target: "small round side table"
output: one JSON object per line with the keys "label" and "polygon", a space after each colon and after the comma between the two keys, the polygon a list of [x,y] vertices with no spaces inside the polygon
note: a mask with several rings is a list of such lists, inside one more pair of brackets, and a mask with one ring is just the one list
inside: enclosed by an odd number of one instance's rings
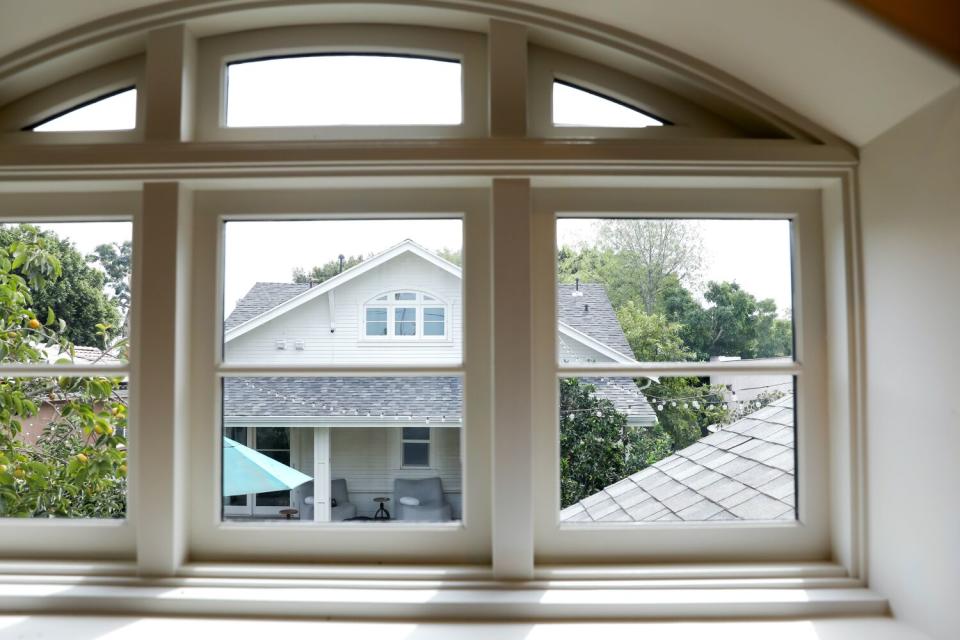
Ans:
{"label": "small round side table", "polygon": [[376,520],[391,520],[390,512],[385,507],[385,503],[390,501],[390,497],[376,497],[372,501],[379,503],[379,507],[375,513],[373,519]]}

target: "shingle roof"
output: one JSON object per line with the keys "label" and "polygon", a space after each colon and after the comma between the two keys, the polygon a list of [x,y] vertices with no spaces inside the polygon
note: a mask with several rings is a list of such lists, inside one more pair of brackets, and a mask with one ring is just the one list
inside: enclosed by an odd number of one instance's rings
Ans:
{"label": "shingle roof", "polygon": [[793,395],[787,395],[660,461],[562,510],[561,522],[592,521],[609,522],[642,521],[769,520],[791,520],[795,518],[794,437]]}
{"label": "shingle roof", "polygon": [[250,417],[293,416],[343,418],[370,417],[379,419],[381,413],[387,418],[414,416],[433,419],[450,418],[456,419],[462,416],[462,385],[459,377],[279,377],[225,378],[224,383],[224,417]]}
{"label": "shingle roof", "polygon": [[258,282],[251,289],[237,304],[224,323],[224,329],[228,331],[300,294],[310,288],[309,284]]}
{"label": "shingle roof", "polygon": [[633,354],[602,284],[588,284],[580,283],[579,288],[579,296],[575,295],[577,285],[561,284],[557,286],[557,308],[559,320],[565,324],[584,333],[626,356],[632,358]]}
{"label": "shingle roof", "polygon": [[[355,422],[360,418],[385,419],[392,421],[396,416],[406,417],[454,420],[462,416],[462,384],[459,377],[279,377],[225,378],[224,383],[224,416],[228,418],[276,416],[322,418]],[[652,409],[630,378],[583,378],[583,382],[595,385],[598,396],[607,398],[635,424],[652,424],[656,419]]]}
{"label": "shingle roof", "polygon": [[579,379],[582,384],[589,384],[595,387],[595,395],[611,401],[618,412],[625,414],[629,423],[637,425],[648,426],[657,422],[656,413],[634,381],[628,377],[583,377]]}

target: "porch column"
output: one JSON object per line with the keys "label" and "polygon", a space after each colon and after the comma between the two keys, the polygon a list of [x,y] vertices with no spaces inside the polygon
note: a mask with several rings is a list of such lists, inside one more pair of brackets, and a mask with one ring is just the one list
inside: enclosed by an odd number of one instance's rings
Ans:
{"label": "porch column", "polygon": [[331,482],[330,469],[330,427],[314,427],[313,449],[314,469],[313,473],[314,479],[314,521],[327,522],[331,521],[330,500],[330,486]]}

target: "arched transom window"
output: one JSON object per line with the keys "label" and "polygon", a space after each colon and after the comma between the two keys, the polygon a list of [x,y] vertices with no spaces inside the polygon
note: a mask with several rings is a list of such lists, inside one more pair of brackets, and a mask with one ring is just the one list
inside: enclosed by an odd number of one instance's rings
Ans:
{"label": "arched transom window", "polygon": [[377,296],[368,302],[364,308],[364,328],[363,337],[369,339],[384,338],[442,340],[448,336],[448,316],[446,304],[434,295],[423,292],[403,290],[385,293]]}

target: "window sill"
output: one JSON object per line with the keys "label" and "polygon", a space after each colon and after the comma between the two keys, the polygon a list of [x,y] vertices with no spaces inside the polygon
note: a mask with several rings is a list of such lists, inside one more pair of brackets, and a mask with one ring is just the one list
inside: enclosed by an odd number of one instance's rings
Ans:
{"label": "window sill", "polygon": [[[301,618],[457,620],[593,620],[791,618],[830,616],[881,616],[889,613],[886,600],[848,577],[832,576],[828,565],[810,567],[812,576],[762,577],[762,567],[745,568],[756,576],[736,578],[732,569],[723,577],[683,577],[683,568],[651,570],[661,577],[596,579],[597,573],[583,573],[579,579],[561,578],[556,571],[530,583],[508,583],[491,579],[489,569],[466,567],[368,567],[250,566],[223,564],[188,564],[178,578],[136,578],[132,565],[115,564],[98,568],[91,564],[53,563],[31,569],[28,564],[7,563],[0,577],[0,613],[43,613],[74,611],[141,615],[258,616]],[[794,569],[800,574],[809,572],[799,566]]]}

